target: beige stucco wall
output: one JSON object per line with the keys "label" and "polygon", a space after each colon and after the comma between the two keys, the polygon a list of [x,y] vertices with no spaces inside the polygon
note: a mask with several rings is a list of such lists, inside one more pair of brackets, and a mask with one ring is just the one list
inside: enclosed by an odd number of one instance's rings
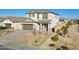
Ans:
{"label": "beige stucco wall", "polygon": [[57,15],[50,13],[48,13],[48,17],[49,21],[51,19],[57,18],[55,16]]}
{"label": "beige stucco wall", "polygon": [[34,29],[39,30],[39,24],[35,23],[33,23],[33,27]]}
{"label": "beige stucco wall", "polygon": [[[59,16],[51,13],[48,13],[48,20],[56,18],[60,17]],[[26,18],[30,18],[36,20],[34,21],[38,21],[36,12],[35,14],[35,17],[29,17],[29,14],[26,14]],[[39,14],[39,20],[43,20],[43,14]]]}
{"label": "beige stucco wall", "polygon": [[[37,14],[35,14],[35,17],[30,17],[29,14],[26,14],[26,18],[30,18],[36,21],[38,21],[37,16]],[[40,18],[41,18],[41,17],[40,16]]]}
{"label": "beige stucco wall", "polygon": [[13,23],[14,30],[15,29],[22,29],[22,24],[20,23]]}
{"label": "beige stucco wall", "polygon": [[[21,29],[23,29],[23,25],[22,27],[23,23],[19,23],[14,23],[8,19],[4,20],[6,21],[0,22],[1,27],[2,26],[5,27],[5,23],[10,23],[12,28],[17,29],[23,30]],[[39,25],[36,23],[24,23],[25,24],[33,24],[33,28],[36,28],[34,29],[39,30]]]}
{"label": "beige stucco wall", "polygon": [[48,23],[48,28],[49,30],[47,31],[52,31],[52,28],[54,28],[58,25],[59,21],[59,15],[54,15],[56,14],[49,13],[48,15],[48,19],[51,20],[49,24]]}

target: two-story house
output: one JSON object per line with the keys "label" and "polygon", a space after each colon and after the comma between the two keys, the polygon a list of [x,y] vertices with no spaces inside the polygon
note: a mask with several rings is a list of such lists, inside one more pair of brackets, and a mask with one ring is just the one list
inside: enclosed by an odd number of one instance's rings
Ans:
{"label": "two-story house", "polygon": [[53,12],[49,12],[48,10],[37,10],[35,11],[36,10],[32,11],[27,14],[26,13],[26,18],[30,18],[34,20],[36,23],[34,25],[37,30],[44,31],[54,31],[54,27],[58,24],[59,20],[59,15]]}

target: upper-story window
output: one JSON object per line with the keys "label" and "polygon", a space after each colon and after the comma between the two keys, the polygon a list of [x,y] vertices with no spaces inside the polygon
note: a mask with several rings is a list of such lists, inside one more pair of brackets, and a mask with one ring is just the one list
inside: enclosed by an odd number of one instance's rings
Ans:
{"label": "upper-story window", "polygon": [[32,14],[32,17],[35,17],[35,14]]}
{"label": "upper-story window", "polygon": [[46,13],[44,14],[43,15],[43,19],[48,19],[48,14]]}
{"label": "upper-story window", "polygon": [[31,14],[29,14],[29,17],[31,17]]}
{"label": "upper-story window", "polygon": [[39,12],[37,15],[37,19],[39,19]]}
{"label": "upper-story window", "polygon": [[55,15],[56,18],[59,18],[57,17],[59,16]]}
{"label": "upper-story window", "polygon": [[34,14],[29,14],[29,17],[34,17],[36,15]]}

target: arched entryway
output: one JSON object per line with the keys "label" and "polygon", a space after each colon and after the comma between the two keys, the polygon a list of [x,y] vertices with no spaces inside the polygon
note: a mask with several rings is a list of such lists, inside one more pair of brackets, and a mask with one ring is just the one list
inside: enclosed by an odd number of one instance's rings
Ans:
{"label": "arched entryway", "polygon": [[48,33],[48,24],[44,23],[40,23],[39,26],[39,30],[42,31],[47,31]]}

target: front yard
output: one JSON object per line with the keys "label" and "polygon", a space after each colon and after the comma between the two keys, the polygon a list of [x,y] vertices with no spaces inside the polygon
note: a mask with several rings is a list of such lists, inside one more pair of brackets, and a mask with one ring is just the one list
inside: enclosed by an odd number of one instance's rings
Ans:
{"label": "front yard", "polygon": [[[68,28],[66,28],[66,31],[64,30],[65,28],[62,30],[60,30],[64,32],[60,34],[63,34],[61,35],[59,34],[59,30],[58,32],[51,33],[50,36],[48,33],[44,32],[34,32],[36,31],[32,32],[31,32],[20,37],[16,39],[16,42],[21,43],[27,44],[27,43],[31,45],[32,46],[37,47],[41,49],[45,49],[58,50],[64,50],[75,49],[76,47],[75,43],[72,39],[67,36],[68,32],[67,34],[66,32]],[[69,24],[68,27],[70,26]],[[65,34],[64,35],[64,33],[65,33]],[[51,36],[51,34],[52,34],[52,35]]]}
{"label": "front yard", "polygon": [[[9,46],[13,48],[20,49],[34,49],[32,48],[33,46],[35,50],[36,48],[40,49],[55,50],[69,50],[77,48],[76,47],[75,41],[71,38],[70,38],[68,34],[68,30],[67,29],[72,25],[68,23],[67,26],[68,27],[64,27],[60,30],[56,32],[46,32],[42,31],[44,32],[35,31],[31,31],[23,30],[19,31],[19,30],[15,32],[16,31],[12,29],[8,29],[2,30],[0,32],[0,36],[4,36],[4,39],[3,37],[1,38],[0,39],[1,40],[3,41],[0,41],[0,43],[3,42],[4,42],[4,44]],[[5,35],[8,34],[7,36]],[[11,33],[12,32],[14,33]]]}
{"label": "front yard", "polygon": [[9,29],[5,27],[1,27],[0,25],[0,36],[2,36],[6,34],[8,34],[15,31],[14,29]]}
{"label": "front yard", "polygon": [[16,41],[20,43],[27,43],[33,46],[38,47],[39,47],[47,40],[48,36],[46,32],[42,32],[42,33],[39,32],[35,33],[31,32],[27,34],[26,34],[21,37],[17,38],[17,40]]}
{"label": "front yard", "polygon": [[2,36],[10,33],[16,31],[13,29],[4,29],[6,30],[1,30],[0,32],[0,36]]}

